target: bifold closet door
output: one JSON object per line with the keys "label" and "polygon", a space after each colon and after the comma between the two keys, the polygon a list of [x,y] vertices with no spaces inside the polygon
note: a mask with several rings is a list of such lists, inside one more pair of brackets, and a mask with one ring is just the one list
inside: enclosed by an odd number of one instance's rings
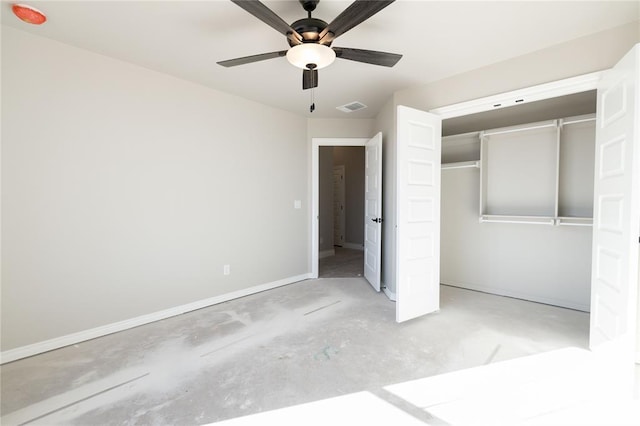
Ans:
{"label": "bifold closet door", "polygon": [[396,283],[396,321],[401,322],[439,310],[440,288],[440,197],[441,175],[441,120],[439,116],[399,105],[397,112],[397,207],[396,254],[397,258]]}
{"label": "bifold closet door", "polygon": [[606,362],[607,379],[612,381],[610,386],[613,390],[631,390],[633,383],[633,370],[637,336],[636,325],[638,293],[638,238],[640,234],[640,122],[638,106],[640,99],[640,45],[636,45],[614,68],[606,72],[598,91],[594,201],[594,214],[592,256],[592,284],[590,346]]}

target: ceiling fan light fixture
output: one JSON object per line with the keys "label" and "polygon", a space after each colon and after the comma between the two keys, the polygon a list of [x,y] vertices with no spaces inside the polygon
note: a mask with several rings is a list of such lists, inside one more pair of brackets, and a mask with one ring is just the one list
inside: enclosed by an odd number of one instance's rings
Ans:
{"label": "ceiling fan light fixture", "polygon": [[[334,50],[327,46],[315,43],[304,43],[290,48],[287,52],[286,56],[288,61],[295,66],[302,69],[320,69],[332,64],[336,57]],[[315,68],[308,67],[309,64],[315,65]]]}

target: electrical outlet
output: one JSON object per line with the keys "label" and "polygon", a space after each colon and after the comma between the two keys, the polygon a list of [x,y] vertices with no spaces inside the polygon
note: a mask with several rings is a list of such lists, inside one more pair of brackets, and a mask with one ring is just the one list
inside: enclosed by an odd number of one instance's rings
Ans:
{"label": "electrical outlet", "polygon": [[223,270],[223,274],[226,275],[230,275],[230,265],[224,265]]}

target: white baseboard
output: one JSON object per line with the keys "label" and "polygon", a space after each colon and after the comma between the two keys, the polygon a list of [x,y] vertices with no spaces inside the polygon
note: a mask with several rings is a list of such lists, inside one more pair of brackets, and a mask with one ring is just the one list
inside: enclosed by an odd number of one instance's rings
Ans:
{"label": "white baseboard", "polygon": [[364,250],[364,246],[362,244],[356,243],[351,243],[347,242],[343,243],[343,245],[344,248],[359,250]]}
{"label": "white baseboard", "polygon": [[382,283],[382,290],[384,293],[390,300],[395,302],[396,300],[396,293],[390,290]]}
{"label": "white baseboard", "polygon": [[110,334],[154,322],[213,305],[297,282],[311,278],[311,274],[307,273],[263,284],[186,304],[110,324],[28,345],[5,351],[0,353],[0,364],[6,363],[31,356]]}
{"label": "white baseboard", "polygon": [[333,249],[324,250],[319,252],[319,259],[325,258],[327,257],[334,256],[335,254],[335,249],[331,248]]}
{"label": "white baseboard", "polygon": [[440,283],[443,285],[482,292],[496,295],[503,296],[556,306],[586,312],[590,312],[590,305],[586,305],[569,300],[536,295],[522,292],[514,291],[503,288],[488,286],[463,283],[452,284],[443,282]]}

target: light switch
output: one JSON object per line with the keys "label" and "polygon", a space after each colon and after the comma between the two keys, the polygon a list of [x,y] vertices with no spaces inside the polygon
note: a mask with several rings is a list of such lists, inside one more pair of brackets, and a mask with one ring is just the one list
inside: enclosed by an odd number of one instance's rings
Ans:
{"label": "light switch", "polygon": [[297,209],[301,209],[301,200],[295,200],[294,203],[294,208]]}

